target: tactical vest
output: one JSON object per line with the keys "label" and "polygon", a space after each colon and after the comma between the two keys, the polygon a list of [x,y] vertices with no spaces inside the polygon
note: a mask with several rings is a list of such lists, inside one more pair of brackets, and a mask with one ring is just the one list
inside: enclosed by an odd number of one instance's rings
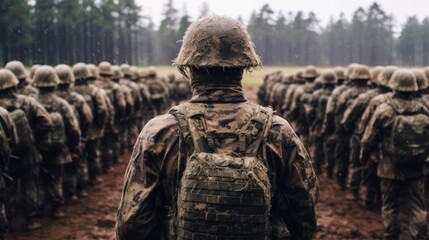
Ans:
{"label": "tactical vest", "polygon": [[[172,218],[169,225],[169,239],[232,239],[236,240],[253,239],[269,239],[269,216],[271,204],[271,187],[269,179],[266,158],[261,144],[264,144],[267,133],[272,123],[272,110],[260,107],[254,107],[252,115],[244,122],[241,129],[235,129],[229,132],[217,132],[208,128],[205,115],[205,106],[201,104],[185,104],[176,107],[169,111],[178,119],[182,136],[179,144],[183,147],[192,147],[184,144],[191,141],[194,150],[192,155],[188,157],[183,167],[179,160],[178,173],[178,185],[171,212]],[[217,151],[217,144],[227,138],[236,138],[236,150],[231,152],[223,152]]]}
{"label": "tactical vest", "polygon": [[51,151],[58,152],[68,149],[66,132],[61,106],[56,100],[48,104],[43,104],[44,108],[46,109],[49,114],[52,123],[52,127],[49,132],[43,144],[47,151]]}

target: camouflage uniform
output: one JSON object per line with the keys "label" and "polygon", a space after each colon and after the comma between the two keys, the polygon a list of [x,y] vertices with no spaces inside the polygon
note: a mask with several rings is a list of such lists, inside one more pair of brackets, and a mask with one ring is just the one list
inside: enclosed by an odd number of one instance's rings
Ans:
{"label": "camouflage uniform", "polygon": [[0,239],[3,239],[8,232],[10,228],[9,223],[7,219],[5,205],[7,201],[7,196],[5,190],[5,185],[4,178],[6,178],[5,173],[7,169],[11,152],[13,146],[17,144],[17,135],[14,123],[9,115],[8,111],[4,108],[0,106],[0,128],[1,134],[0,157],[0,218]]}
{"label": "camouflage uniform", "polygon": [[[41,105],[51,114],[54,112],[61,114],[65,141],[60,148],[47,148],[42,152],[43,160],[41,163],[41,177],[44,185],[46,197],[45,203],[48,203],[53,208],[52,217],[62,217],[63,213],[60,211],[60,207],[64,204],[63,183],[64,166],[68,165],[79,158],[80,150],[79,146],[80,138],[80,132],[79,125],[72,107],[67,101],[57,96],[54,90],[60,81],[54,69],[49,66],[40,66],[35,73],[33,85],[39,89],[39,95],[35,97]],[[53,131],[58,131],[61,129],[53,129]]]}
{"label": "camouflage uniform", "polygon": [[120,137],[119,132],[121,128],[121,124],[125,121],[126,107],[126,103],[124,89],[118,84],[112,81],[111,78],[113,74],[110,63],[106,62],[101,62],[99,65],[99,71],[100,77],[95,84],[104,90],[113,108],[110,115],[111,119],[106,126],[104,135],[101,142],[101,155],[103,166],[103,172],[107,173],[110,169],[111,165],[119,161],[120,147],[120,141],[117,140],[121,138]]}
{"label": "camouflage uniform", "polygon": [[88,140],[88,136],[93,120],[93,115],[90,107],[83,96],[73,90],[70,86],[75,80],[74,74],[69,66],[65,65],[57,65],[55,68],[56,72],[60,79],[60,83],[57,88],[56,93],[58,96],[66,100],[72,107],[78,122],[81,133],[80,150],[79,157],[80,158],[64,166],[64,195],[66,199],[72,201],[77,195],[82,196],[87,196],[83,189],[88,181],[87,176],[88,172],[86,156],[83,150],[85,147]]}
{"label": "camouflage uniform", "polygon": [[[424,180],[429,170],[423,164],[411,163],[409,164],[396,162],[388,149],[391,148],[392,133],[393,125],[396,115],[405,112],[420,112],[429,117],[429,110],[420,103],[412,98],[412,92],[418,91],[417,85],[412,73],[406,70],[399,70],[392,76],[392,80],[389,83],[395,91],[392,97],[388,99],[386,103],[379,105],[376,109],[365,131],[362,141],[362,147],[360,159],[364,164],[368,164],[370,153],[377,153],[381,147],[381,157],[378,165],[377,174],[381,179],[382,205],[382,220],[385,228],[383,236],[387,239],[399,239],[401,231],[399,216],[399,210],[401,198],[404,197],[411,212],[410,225],[410,232],[413,239],[427,239],[427,210],[424,197]],[[395,76],[400,74],[405,75],[414,86],[410,85],[410,89],[400,89],[391,84]]]}
{"label": "camouflage uniform", "polygon": [[326,159],[324,145],[325,140],[323,134],[323,123],[325,115],[327,102],[332,92],[335,87],[337,80],[336,76],[334,72],[327,71],[323,73],[321,77],[323,85],[322,89],[317,90],[313,92],[313,96],[311,104],[315,110],[314,121],[310,122],[310,133],[312,137],[312,141],[313,151],[312,155],[316,172],[321,172],[322,165],[326,162]]}
{"label": "camouflage uniform", "polygon": [[[169,239],[169,221],[174,213],[168,211],[173,208],[178,185],[179,163],[183,164],[192,152],[193,146],[184,143],[178,120],[173,114],[163,114],[148,122],[139,136],[126,172],[122,199],[118,212],[116,226],[117,239]],[[223,29],[214,32],[225,38],[223,44],[228,44],[234,38],[239,44],[225,48],[221,45],[214,48],[210,45],[222,42],[211,39],[219,36],[208,35],[205,41],[197,41],[197,44],[208,44],[208,47],[198,46],[201,51],[214,51],[203,57],[219,56],[215,49],[228,49],[234,52],[233,56],[242,55],[241,62],[232,61],[218,62],[213,66],[193,67],[191,71],[192,75],[193,97],[188,104],[198,104],[204,107],[208,128],[223,132],[237,128],[238,120],[248,122],[250,110],[256,107],[245,100],[240,83],[244,68],[252,68],[261,64],[250,43],[249,37],[241,24],[228,17],[209,16],[201,19],[191,25],[185,36],[182,47],[176,62],[180,71],[185,75],[187,66],[200,66],[198,62],[193,63],[195,54],[185,51],[190,49],[188,40],[194,38],[187,35],[193,33],[192,29],[200,23],[211,24],[226,22],[226,24],[219,24]],[[282,118],[274,116],[261,151],[266,154],[268,174],[272,184],[272,197],[270,216],[270,230],[268,238],[283,239],[290,237],[294,239],[311,239],[316,229],[315,203],[318,197],[318,183],[310,162],[308,153],[287,122]],[[237,144],[232,144],[229,138],[215,143],[221,151],[236,151]],[[232,22],[236,31],[233,35],[230,27]]]}
{"label": "camouflage uniform", "polygon": [[93,124],[89,130],[87,143],[86,142],[84,151],[86,155],[88,164],[88,172],[90,183],[95,183],[100,180],[99,176],[101,172],[99,146],[101,137],[103,137],[104,131],[108,116],[108,111],[104,94],[101,89],[88,81],[88,78],[91,78],[89,71],[84,63],[78,63],[73,66],[73,70],[76,80],[73,90],[82,95],[90,107],[93,117]]}
{"label": "camouflage uniform", "polygon": [[148,93],[149,91],[150,103],[151,104],[153,104],[155,109],[155,116],[158,115],[165,113],[168,109],[169,105],[168,103],[169,95],[168,87],[156,74],[155,69],[149,69],[148,76],[148,77],[143,83],[147,88]]}
{"label": "camouflage uniform", "polygon": [[[33,98],[17,94],[15,86],[19,83],[14,75],[9,70],[0,70],[0,86],[2,90],[0,94],[0,105],[10,112],[20,108],[25,114],[32,132],[31,137],[34,140],[22,147],[26,148],[18,150],[15,146],[12,150],[12,157],[8,165],[6,172],[11,178],[6,183],[6,193],[7,197],[6,212],[10,224],[15,213],[16,203],[16,198],[18,187],[18,181],[20,184],[21,196],[23,203],[21,207],[24,209],[24,213],[27,219],[27,228],[30,230],[40,227],[42,225],[34,223],[33,218],[36,214],[38,209],[38,189],[37,185],[38,173],[38,164],[42,159],[39,149],[41,140],[45,138],[51,127],[51,121],[48,114],[41,104],[40,104]],[[15,79],[10,83],[10,78]]]}
{"label": "camouflage uniform", "polygon": [[[363,66],[357,66],[353,71],[350,76],[351,80],[351,84],[350,88],[341,94],[338,99],[335,117],[341,121],[343,117],[346,110],[360,94],[367,91],[367,82],[370,78],[370,73],[368,67],[361,65]],[[349,162],[350,152],[350,147],[349,143],[353,133],[347,131],[340,125],[336,129],[335,136],[336,134],[336,142],[337,140],[335,151],[336,168],[337,166],[336,178],[339,185],[342,190],[345,190],[346,186],[346,182],[348,177],[348,172],[350,161]]]}

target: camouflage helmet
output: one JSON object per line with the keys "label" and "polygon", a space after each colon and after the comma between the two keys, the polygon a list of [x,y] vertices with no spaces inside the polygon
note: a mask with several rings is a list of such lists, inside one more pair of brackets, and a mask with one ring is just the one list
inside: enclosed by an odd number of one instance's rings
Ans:
{"label": "camouflage helmet", "polygon": [[0,69],[0,90],[6,89],[17,86],[19,82],[17,78],[13,73],[13,72],[8,69]]}
{"label": "camouflage helmet", "polygon": [[371,77],[370,72],[368,66],[364,65],[359,65],[355,67],[354,67],[352,72],[349,76],[350,79],[353,80],[369,80]]}
{"label": "camouflage helmet", "polygon": [[131,76],[130,65],[125,63],[123,64],[121,64],[120,67],[125,77],[127,77]]}
{"label": "camouflage helmet", "polygon": [[56,87],[59,83],[60,81],[53,67],[46,65],[45,65],[38,67],[35,73],[32,85],[39,88],[42,87]]}
{"label": "camouflage helmet", "polygon": [[100,62],[98,66],[98,71],[99,75],[107,77],[111,77],[113,74],[112,67],[110,63],[106,61],[102,61],[104,62]]}
{"label": "camouflage helmet", "polygon": [[55,67],[55,71],[60,81],[59,84],[71,84],[75,81],[75,77],[72,70],[68,65],[64,64],[60,64]]}
{"label": "camouflage helmet", "polygon": [[378,76],[378,81],[381,86],[389,87],[388,84],[391,78],[394,73],[398,68],[394,66],[388,66],[383,69],[383,70]]}
{"label": "camouflage helmet", "polygon": [[309,66],[308,65],[304,71],[303,76],[303,78],[313,78],[313,79],[318,77],[319,75],[319,73],[318,73],[316,68],[314,66],[310,65]]}
{"label": "camouflage helmet", "polygon": [[297,82],[302,82],[303,80],[303,72],[301,71],[299,71],[295,73],[294,76],[294,81]]}
{"label": "camouflage helmet", "polygon": [[141,77],[139,71],[140,70],[136,67],[132,66],[131,68],[130,66],[130,79],[133,81],[138,81]]}
{"label": "camouflage helmet", "polygon": [[36,65],[32,65],[32,68],[31,66],[29,77],[32,79],[34,76],[35,70],[39,67],[41,66],[38,64],[34,64]]}
{"label": "camouflage helmet", "polygon": [[346,78],[345,73],[345,68],[340,66],[336,66],[338,67],[334,67],[334,71],[338,79],[344,79]]}
{"label": "camouflage helmet", "polygon": [[95,80],[99,78],[99,75],[97,67],[93,64],[87,64],[88,69],[90,73],[90,75],[88,79],[89,80]]}
{"label": "camouflage helmet", "polygon": [[150,66],[147,71],[147,76],[151,77],[155,77],[157,75],[156,68],[154,66]]}
{"label": "camouflage helmet", "polygon": [[254,45],[245,27],[238,21],[230,17],[210,15],[201,18],[192,23],[187,29],[183,38],[182,46],[177,57],[172,65],[176,65],[181,73],[185,75],[185,69],[192,66],[199,67],[241,67],[247,69],[257,67],[262,65],[258,55],[255,52]]}
{"label": "camouflage helmet", "polygon": [[333,84],[333,85],[337,84],[338,78],[337,80],[337,76],[334,71],[328,70],[322,73],[320,77],[321,77],[321,80],[322,84]]}
{"label": "camouflage helmet", "polygon": [[419,90],[423,90],[428,88],[429,85],[428,80],[426,76],[423,71],[422,71],[418,69],[412,69],[412,71],[414,74],[415,75],[418,87]]}
{"label": "camouflage helmet", "polygon": [[348,65],[346,69],[345,74],[346,78],[351,79],[350,76],[353,73],[354,69],[355,68],[361,64],[356,63],[352,63]]}
{"label": "camouflage helmet", "polygon": [[112,71],[113,74],[111,78],[115,80],[123,78],[123,73],[120,67],[115,65],[111,67]]}
{"label": "camouflage helmet", "polygon": [[25,68],[22,62],[14,60],[9,62],[5,65],[5,68],[13,72],[14,75],[19,79],[23,79],[27,78],[27,73]]}
{"label": "camouflage helmet", "polygon": [[91,74],[86,64],[81,62],[80,63],[76,63],[72,68],[76,80],[87,80],[91,75]]}
{"label": "camouflage helmet", "polygon": [[391,89],[395,91],[402,92],[414,92],[418,91],[417,81],[415,76],[413,72],[410,70],[402,69],[398,69],[400,70],[396,70],[394,74],[392,75],[391,79],[388,84]]}
{"label": "camouflage helmet", "polygon": [[378,79],[378,77],[380,74],[384,69],[384,67],[382,66],[376,66],[372,68],[370,72],[371,74],[371,82],[377,85],[380,85],[380,83]]}

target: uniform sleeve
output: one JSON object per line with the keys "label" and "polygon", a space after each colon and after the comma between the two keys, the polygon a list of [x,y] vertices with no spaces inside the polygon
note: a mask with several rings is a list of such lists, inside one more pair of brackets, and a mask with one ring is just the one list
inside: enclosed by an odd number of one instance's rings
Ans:
{"label": "uniform sleeve", "polygon": [[166,216],[165,207],[167,203],[162,201],[160,196],[163,194],[162,169],[165,169],[164,163],[168,152],[172,149],[173,142],[177,143],[178,139],[178,132],[175,127],[178,123],[172,115],[162,115],[153,119],[146,124],[139,136],[137,140],[128,166],[125,174],[121,202],[117,214],[117,219],[115,228],[116,232],[116,238],[119,240],[139,240],[143,239],[154,240],[161,239]]}
{"label": "uniform sleeve", "polygon": [[79,115],[81,133],[81,137],[86,139],[88,136],[89,130],[92,124],[93,120],[93,115],[90,107],[87,103],[83,97],[79,96],[78,97],[77,96],[79,103],[77,107],[77,111]]}
{"label": "uniform sleeve", "polygon": [[[312,166],[310,157],[302,143],[285,120],[275,121],[267,141],[267,160],[271,166],[270,169],[274,167],[275,183],[273,189],[273,199],[272,214],[276,220],[274,226],[277,234],[289,231],[292,239],[311,239],[315,232],[317,224],[316,217],[316,210],[315,206],[319,196],[319,187],[317,179]],[[281,230],[283,222],[287,230]]]}
{"label": "uniform sleeve", "polygon": [[355,124],[358,120],[365,109],[366,104],[365,104],[367,101],[366,97],[360,96],[347,108],[341,121],[341,123],[345,130],[348,132],[352,131]]}
{"label": "uniform sleeve", "polygon": [[106,101],[103,95],[103,93],[100,89],[100,91],[96,91],[96,93],[94,97],[94,103],[96,106],[96,113],[94,117],[96,117],[95,119],[97,126],[101,126],[99,127],[105,126],[106,122],[107,124],[108,113],[108,109]]}
{"label": "uniform sleeve", "polygon": [[121,120],[125,117],[126,103],[125,94],[124,90],[119,87],[119,85],[117,85],[115,92],[115,109],[117,117]]}
{"label": "uniform sleeve", "polygon": [[293,97],[289,113],[287,114],[287,118],[293,121],[297,119],[299,115],[299,112],[300,100],[302,93],[301,88],[298,88],[295,92],[295,93]]}
{"label": "uniform sleeve", "polygon": [[26,98],[29,104],[30,117],[29,121],[30,125],[35,131],[36,137],[37,135],[36,139],[44,138],[49,132],[52,127],[52,123],[48,113],[43,106],[39,103],[33,98],[29,97]]}

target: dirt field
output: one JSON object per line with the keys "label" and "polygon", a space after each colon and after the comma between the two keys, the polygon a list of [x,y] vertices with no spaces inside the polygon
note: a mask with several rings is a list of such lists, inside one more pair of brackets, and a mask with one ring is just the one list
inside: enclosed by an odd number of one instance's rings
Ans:
{"label": "dirt field", "polygon": [[[124,161],[120,165],[116,165],[114,170],[111,174],[103,176],[104,182],[94,187],[88,191],[90,196],[82,200],[79,205],[65,207],[66,219],[54,220],[47,218],[41,219],[44,228],[32,233],[12,233],[5,239],[16,240],[60,240],[77,239],[81,240],[114,239],[114,229],[116,211],[120,200],[123,176],[129,157],[129,153],[122,157]],[[346,192],[341,192],[338,188],[333,180],[327,179],[324,175],[318,176],[321,187],[320,200],[317,206],[318,222],[318,230],[316,235],[316,239],[326,240],[333,239],[382,239],[382,227],[380,217],[380,212],[375,212],[365,211],[356,203],[350,200],[346,200]],[[249,99],[255,100],[256,87],[246,89],[246,93]],[[410,237],[404,236],[407,240]]]}

